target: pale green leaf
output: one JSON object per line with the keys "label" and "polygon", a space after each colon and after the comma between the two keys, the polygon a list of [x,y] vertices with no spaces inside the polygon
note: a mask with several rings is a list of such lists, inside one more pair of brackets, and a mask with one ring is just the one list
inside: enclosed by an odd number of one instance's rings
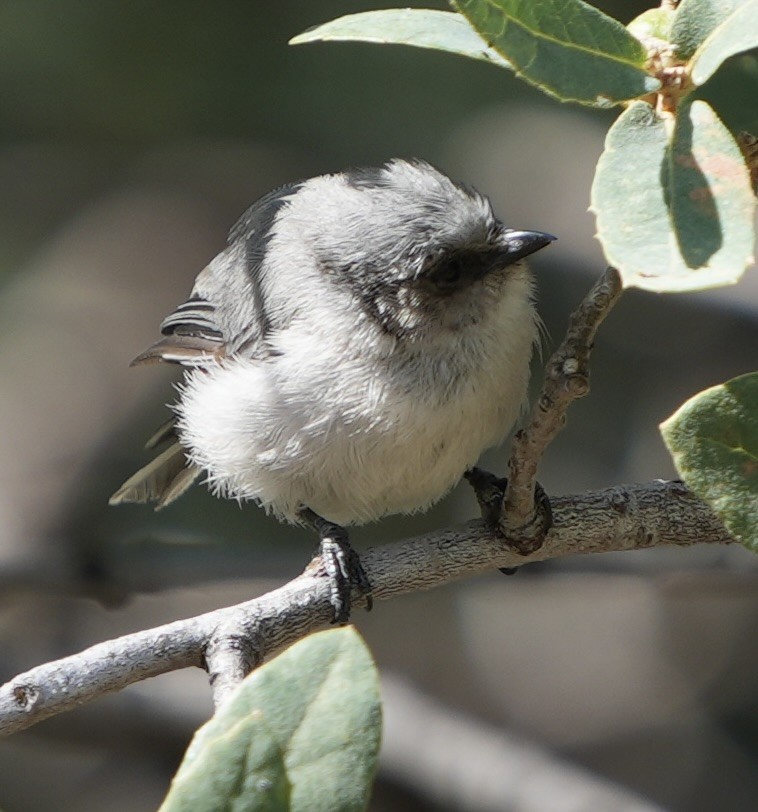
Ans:
{"label": "pale green leaf", "polygon": [[[369,653],[359,635],[350,627],[311,635],[251,674],[219,709],[214,717],[196,733],[160,812],[188,812],[195,809],[205,812],[252,812],[276,810],[291,812],[358,812],[367,806],[379,748],[381,721],[377,672]],[[195,798],[202,800],[199,806],[189,806]]]}
{"label": "pale green leaf", "polygon": [[752,261],[754,201],[748,171],[735,140],[706,102],[697,101],[681,107],[671,136],[666,122],[658,117],[650,105],[638,101],[625,110],[608,133],[605,150],[599,161],[592,190],[592,207],[597,217],[598,235],[609,263],[620,269],[625,285],[660,291],[686,291],[734,283]]}
{"label": "pale green leaf", "polygon": [[230,722],[227,727],[206,738],[203,746],[192,759],[182,764],[172,783],[171,790],[158,812],[220,812],[230,810],[237,812],[277,812],[290,809],[290,787],[282,751],[261,716],[253,713],[242,717],[236,724]]}
{"label": "pale green leaf", "polygon": [[661,426],[661,432],[681,477],[692,491],[710,504],[732,535],[753,551],[758,552],[758,373],[750,373],[700,393],[688,401]]}
{"label": "pale green leaf", "polygon": [[691,77],[694,85],[703,85],[729,57],[758,47],[758,0],[749,0],[742,4],[723,22],[714,30],[696,51],[691,62]]}
{"label": "pale green leaf", "polygon": [[627,29],[632,35],[643,43],[651,39],[655,39],[668,42],[671,35],[671,30],[675,15],[675,11],[670,8],[659,8],[648,9],[639,15],[627,25]]}
{"label": "pale green leaf", "polygon": [[444,51],[510,68],[510,64],[481,38],[462,15],[439,10],[417,9],[388,9],[346,15],[305,31],[290,40],[290,44],[303,44],[318,41],[358,41],[381,44],[399,44]]}
{"label": "pale green leaf", "polygon": [[745,131],[758,134],[758,67],[758,48],[748,52],[744,52],[728,59],[705,84],[695,89],[688,99],[698,98],[707,101],[715,110],[725,125],[734,133]]}
{"label": "pale green leaf", "polygon": [[518,74],[547,93],[563,100],[604,107],[647,94],[659,88],[659,82],[645,71],[646,52],[641,43],[626,30],[622,24],[580,0],[543,0],[539,3],[526,0],[455,0],[454,4],[468,19],[481,36],[508,60]]}
{"label": "pale green leaf", "polygon": [[744,4],[747,0],[683,0],[676,10],[675,17],[671,32],[671,41],[675,43],[677,56],[684,61],[689,60],[697,49],[714,30],[736,10],[739,6]]}

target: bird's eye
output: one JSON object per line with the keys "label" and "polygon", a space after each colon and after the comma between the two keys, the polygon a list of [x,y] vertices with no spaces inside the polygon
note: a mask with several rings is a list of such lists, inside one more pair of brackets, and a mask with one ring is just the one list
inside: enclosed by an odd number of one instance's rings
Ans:
{"label": "bird's eye", "polygon": [[460,286],[461,281],[464,278],[465,268],[462,258],[458,257],[451,257],[437,268],[431,278],[434,286],[443,291],[452,290]]}

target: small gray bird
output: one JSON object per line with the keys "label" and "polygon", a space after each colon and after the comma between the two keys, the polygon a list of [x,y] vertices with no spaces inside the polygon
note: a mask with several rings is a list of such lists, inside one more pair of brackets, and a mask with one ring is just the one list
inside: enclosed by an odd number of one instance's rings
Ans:
{"label": "small gray bird", "polygon": [[202,474],[216,495],[255,502],[281,519],[317,529],[337,623],[349,618],[351,584],[370,596],[370,585],[341,525],[369,522],[385,515],[423,510],[445,495],[488,447],[501,443],[525,403],[531,357],[538,334],[531,273],[521,260],[555,239],[546,233],[509,229],[496,219],[489,200],[422,161],[395,159],[383,166],[325,175],[278,188],[253,204],[230,232],[227,246],[198,276],[189,298],[162,322],[162,338],[133,361],[134,365],[163,361],[181,364],[187,370],[172,417],[147,444],[170,443],[164,452],[128,480],[111,498],[111,503],[156,502],[159,509],[176,499]]}

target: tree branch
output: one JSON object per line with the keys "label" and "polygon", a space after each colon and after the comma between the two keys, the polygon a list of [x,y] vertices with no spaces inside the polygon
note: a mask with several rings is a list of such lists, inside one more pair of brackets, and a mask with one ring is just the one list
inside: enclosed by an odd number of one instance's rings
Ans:
{"label": "tree branch", "polygon": [[[282,587],[254,600],[101,643],[67,658],[33,668],[0,688],[0,734],[6,735],[141,680],[188,666],[207,667],[214,676],[214,700],[219,703],[250,667],[311,632],[328,626],[333,615],[327,579],[308,570]],[[733,541],[711,510],[679,482],[656,481],[645,485],[620,486],[576,496],[553,497],[552,501],[554,524],[541,548],[527,557],[513,550],[499,533],[482,520],[368,550],[361,557],[377,601],[443,584],[490,570],[570,555],[627,550],[667,545],[688,546],[699,542],[721,544]],[[356,592],[353,597],[355,607],[365,605],[365,598]]]}

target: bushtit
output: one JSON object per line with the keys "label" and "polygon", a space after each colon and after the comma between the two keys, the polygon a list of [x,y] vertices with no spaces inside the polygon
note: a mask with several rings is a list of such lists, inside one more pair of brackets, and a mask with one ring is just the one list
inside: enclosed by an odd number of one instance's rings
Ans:
{"label": "bushtit", "polygon": [[160,361],[182,364],[186,370],[173,417],[147,444],[170,443],[164,452],[128,480],[111,498],[111,504],[155,501],[160,509],[178,497],[202,474],[215,494],[239,500],[253,500],[281,519],[314,527],[321,537],[320,553],[329,578],[336,622],[349,618],[351,582],[370,597],[370,585],[341,525],[369,522],[387,514],[424,510],[447,493],[487,448],[502,442],[525,402],[531,356],[538,333],[531,273],[521,260],[554,239],[546,233],[509,229],[497,220],[486,197],[453,181],[425,162],[394,159],[381,167],[325,175],[279,188],[254,203],[231,230],[226,248],[199,274],[189,298],[162,322],[162,338],[134,360],[133,365]]}

